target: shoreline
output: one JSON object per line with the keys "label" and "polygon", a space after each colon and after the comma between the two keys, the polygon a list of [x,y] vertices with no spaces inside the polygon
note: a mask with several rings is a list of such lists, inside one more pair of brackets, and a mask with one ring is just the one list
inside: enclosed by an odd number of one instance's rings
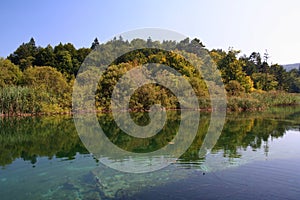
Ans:
{"label": "shoreline", "polygon": [[[30,113],[20,113],[6,114],[0,113],[0,118],[13,117],[34,117],[47,116],[66,115],[83,114],[92,113],[103,114],[112,113],[112,111],[110,110],[82,110],[78,111],[54,112],[50,112]],[[261,112],[266,110],[270,108],[274,108],[279,107],[277,108],[290,107],[295,107],[300,105],[300,103],[295,103],[293,104],[287,104],[271,106],[257,109],[258,108],[252,108],[246,109],[240,108],[237,110],[231,110],[231,109],[227,107],[226,112],[227,113],[234,113],[253,112],[257,111]],[[177,109],[172,108],[168,109],[162,109],[160,110],[171,111],[197,111],[201,112],[210,113],[214,111],[210,108],[190,109]],[[130,110],[119,110],[117,111],[121,113],[124,112],[137,113],[141,113],[150,112],[150,110],[134,110],[128,109]]]}

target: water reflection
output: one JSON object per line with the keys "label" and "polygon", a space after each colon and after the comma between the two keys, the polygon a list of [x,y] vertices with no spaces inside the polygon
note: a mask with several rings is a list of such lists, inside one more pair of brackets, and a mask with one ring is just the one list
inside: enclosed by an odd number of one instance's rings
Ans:
{"label": "water reflection", "polygon": [[[299,129],[300,107],[276,109],[260,113],[233,113],[228,115],[221,135],[213,135],[207,138],[207,132],[210,122],[210,113],[201,113],[198,131],[191,145],[179,159],[170,166],[154,173],[139,174],[121,173],[105,166],[95,160],[85,147],[78,136],[71,116],[8,118],[2,118],[0,122],[0,164],[3,168],[0,172],[0,180],[1,196],[7,199],[47,199],[51,198],[62,199],[83,199],[124,198],[137,194],[141,191],[147,191],[154,187],[158,187],[184,180],[188,177],[193,177],[197,174],[220,171],[237,166],[248,166],[244,164],[266,159],[293,159],[300,154],[298,145],[300,138]],[[109,140],[122,149],[139,153],[150,152],[168,145],[177,145],[172,142],[181,119],[178,111],[167,112],[168,120],[163,130],[155,136],[147,139],[143,138],[135,139],[122,132],[116,125],[111,115],[107,114],[97,116]],[[134,120],[140,124],[147,124],[148,116],[140,113],[133,113]],[[230,176],[238,180],[245,171],[241,170],[241,173]],[[124,158],[114,159],[115,163],[124,163]],[[275,174],[276,177],[282,177],[282,184],[286,181],[283,175]],[[187,131],[186,136],[188,141],[189,135]],[[281,172],[274,169],[274,173]],[[250,169],[246,167],[247,174]],[[199,187],[194,189],[199,192]],[[293,173],[297,173],[296,168]]]}
{"label": "water reflection", "polygon": [[74,159],[77,152],[84,154],[88,153],[76,133],[75,127],[72,118],[65,116],[58,117],[35,117],[13,118],[1,118],[0,125],[0,165],[3,166],[10,164],[17,158],[21,158],[25,161],[29,161],[35,165],[37,157],[41,157],[45,156],[52,160],[53,157],[62,158]]}
{"label": "water reflection", "polygon": [[[74,158],[77,152],[81,154],[88,154],[88,152],[82,143],[77,134],[72,118],[69,116],[35,117],[13,118],[2,118],[0,122],[0,165],[3,166],[10,164],[17,158],[21,158],[34,164],[37,157],[47,156],[50,159],[54,157],[61,158],[65,157],[70,159]],[[211,142],[205,141],[213,147],[210,151],[211,154],[222,152],[224,157],[233,158],[240,158],[242,154],[241,150],[245,150],[249,148],[254,151],[262,148],[267,156],[269,149],[267,141],[278,138],[283,137],[287,130],[292,129],[299,129],[300,112],[300,108],[287,108],[280,110],[272,110],[267,112],[259,113],[228,114],[221,136],[212,136]],[[164,128],[155,136],[148,138],[134,138],[126,134],[118,128],[110,114],[100,115],[98,119],[109,140],[119,147],[127,151],[141,153],[154,151],[172,143],[172,141],[178,129],[180,121],[180,112],[176,111],[168,112],[168,120]],[[202,147],[210,121],[210,115],[207,113],[201,113],[199,126],[197,134],[188,150],[181,156],[179,162],[197,162],[203,160],[208,152],[203,153],[201,149],[210,149]],[[135,113],[132,116],[136,122],[141,124],[146,123],[148,119],[147,114]],[[185,133],[185,137],[189,137],[189,133]],[[213,142],[217,137],[217,143]]]}

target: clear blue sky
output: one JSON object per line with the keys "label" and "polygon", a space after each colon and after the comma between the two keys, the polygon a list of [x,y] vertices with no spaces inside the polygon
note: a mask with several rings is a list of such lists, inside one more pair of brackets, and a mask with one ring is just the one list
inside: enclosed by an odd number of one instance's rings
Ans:
{"label": "clear blue sky", "polygon": [[170,29],[188,36],[192,38],[197,37],[209,48],[221,48],[226,50],[230,47],[237,49],[248,55],[255,50],[263,53],[267,48],[271,57],[269,62],[284,64],[300,62],[300,0],[253,0],[249,1],[237,0],[162,0],[117,0],[44,0],[2,0],[0,4],[1,35],[0,40],[0,56],[5,57],[11,53],[23,42],[28,42],[30,38],[34,37],[37,45],[44,46],[48,44],[55,46],[60,42],[64,43],[71,42],[77,47],[89,47],[96,36],[101,43],[122,32],[145,27],[152,27]]}

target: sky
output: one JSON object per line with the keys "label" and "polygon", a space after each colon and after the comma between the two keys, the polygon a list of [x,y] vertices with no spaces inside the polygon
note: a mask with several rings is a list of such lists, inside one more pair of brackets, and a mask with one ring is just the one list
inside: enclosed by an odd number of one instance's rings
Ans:
{"label": "sky", "polygon": [[32,36],[35,40],[37,45],[44,47],[49,44],[54,46],[61,42],[74,44],[77,48],[90,46],[96,36],[102,43],[124,32],[142,28],[159,28],[172,30],[192,38],[199,38],[208,49],[219,48],[226,50],[231,47],[237,50],[241,50],[241,54],[249,55],[253,52],[264,54],[267,48],[270,63],[289,64],[300,62],[300,0],[251,0],[246,1],[238,0],[155,0],[148,1],[142,0],[45,0],[2,0],[0,4],[0,20],[1,24],[0,35],[0,57],[6,57],[15,50],[21,43],[29,41]]}

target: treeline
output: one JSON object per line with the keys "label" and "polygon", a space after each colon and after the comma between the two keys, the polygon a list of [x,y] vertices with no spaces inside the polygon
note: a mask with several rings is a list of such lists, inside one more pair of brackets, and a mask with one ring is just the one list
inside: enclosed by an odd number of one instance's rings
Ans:
{"label": "treeline", "polygon": [[261,90],[265,91],[276,90],[291,92],[300,92],[299,77],[298,73],[299,69],[288,72],[279,64],[275,64],[269,65],[266,61],[269,57],[267,53],[264,54],[264,62],[261,55],[262,54],[254,52],[249,56],[244,55],[238,58],[237,57],[240,51],[236,51],[231,49],[227,53],[222,50],[214,50],[210,51],[210,54],[217,64],[222,73],[225,84],[227,84],[228,89],[231,87],[237,87],[235,80],[242,86],[241,91],[245,90],[247,92],[255,90]]}
{"label": "treeline", "polygon": [[63,44],[61,43],[54,47],[54,48],[50,45],[46,46],[45,48],[36,46],[35,42],[32,37],[29,42],[21,44],[13,53],[8,56],[8,58],[11,62],[19,67],[23,71],[30,67],[35,66],[49,66],[55,68],[65,76],[69,80],[73,78],[76,74],[81,64],[84,60],[86,56],[91,52],[91,48],[82,48],[76,49],[72,43]]}
{"label": "treeline", "polygon": [[32,37],[29,42],[21,44],[14,52],[7,57],[7,59],[0,58],[0,114],[7,115],[17,115],[26,113],[30,114],[45,113],[62,113],[69,112],[71,108],[71,103],[72,87],[75,76],[81,64],[90,52],[92,48],[82,48],[76,49],[71,43],[63,44],[59,44],[53,48],[50,44],[44,48],[36,45],[34,40]]}
{"label": "treeline", "polygon": [[[127,71],[138,65],[151,62],[168,65],[183,74],[192,85],[199,98],[201,108],[209,107],[209,97],[206,85],[202,78],[190,63],[176,53],[178,51],[190,60],[203,55],[203,51],[208,52],[222,74],[222,78],[229,96],[235,97],[228,100],[234,103],[231,99],[238,100],[238,109],[243,106],[243,99],[257,99],[252,102],[258,101],[257,95],[267,92],[282,91],[278,94],[288,95],[282,92],[300,92],[300,70],[296,69],[288,72],[280,65],[276,64],[269,65],[266,61],[262,59],[260,54],[255,52],[250,55],[238,57],[240,52],[232,49],[226,51],[218,49],[207,50],[200,40],[196,39],[192,40],[188,38],[179,42],[171,41],[158,41],[135,39],[129,42],[122,37],[100,44],[96,37],[90,48],[81,48],[77,49],[70,43],[53,46],[49,45],[45,47],[36,46],[33,38],[27,43],[23,43],[11,54],[6,59],[0,58],[0,113],[5,115],[25,113],[69,112],[71,108],[71,102],[72,88],[75,77],[81,65],[87,56],[92,60],[93,55],[89,54],[95,49],[101,49],[101,60],[108,61],[120,52],[128,50],[127,54],[120,57],[112,63],[99,82],[96,98],[96,106],[102,110],[110,109],[110,99],[113,87],[118,79]],[[175,108],[179,106],[175,97],[168,89],[161,86],[152,84],[140,88],[131,99],[131,106],[137,110],[146,110],[155,103],[160,103],[170,108]],[[291,98],[279,104],[290,104],[296,101]],[[170,49],[170,52],[156,49]],[[132,49],[139,49],[141,50],[129,51]],[[253,107],[251,103],[246,107]],[[140,49],[146,47],[149,49]]]}

